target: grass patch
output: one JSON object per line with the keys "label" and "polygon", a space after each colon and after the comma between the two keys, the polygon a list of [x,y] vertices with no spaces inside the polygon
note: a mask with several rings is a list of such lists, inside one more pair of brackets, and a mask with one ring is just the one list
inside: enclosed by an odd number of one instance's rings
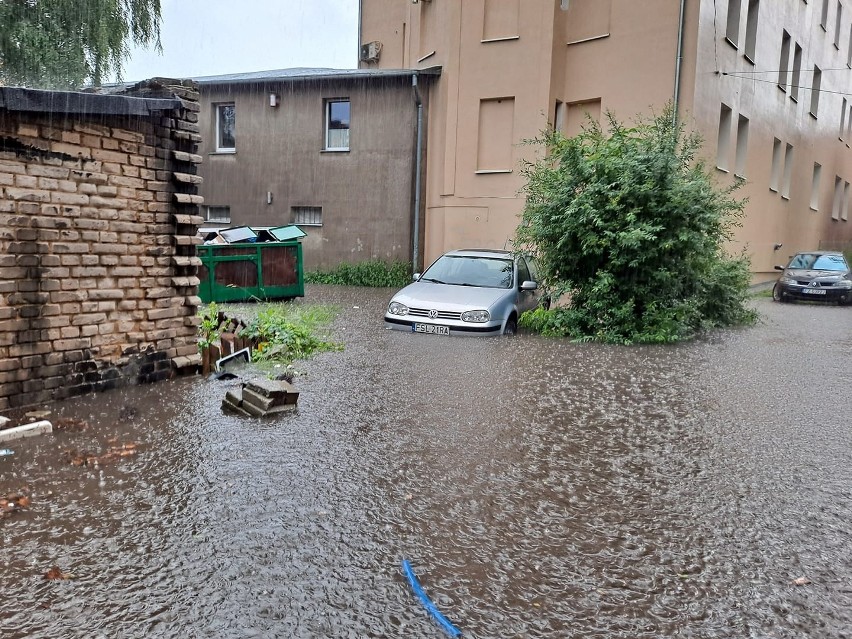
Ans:
{"label": "grass patch", "polygon": [[304,281],[310,284],[327,284],[349,286],[378,287],[402,287],[411,282],[412,272],[410,264],[403,262],[389,262],[381,260],[371,260],[352,264],[342,264],[331,270],[325,271],[320,270],[305,272]]}

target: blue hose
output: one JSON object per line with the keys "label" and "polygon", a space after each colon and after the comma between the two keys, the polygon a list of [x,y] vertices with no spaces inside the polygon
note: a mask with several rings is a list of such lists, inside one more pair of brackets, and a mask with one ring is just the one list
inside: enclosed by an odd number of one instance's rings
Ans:
{"label": "blue hose", "polygon": [[412,589],[426,609],[451,637],[462,637],[461,631],[445,618],[426,594],[423,590],[407,559],[403,560],[402,567]]}

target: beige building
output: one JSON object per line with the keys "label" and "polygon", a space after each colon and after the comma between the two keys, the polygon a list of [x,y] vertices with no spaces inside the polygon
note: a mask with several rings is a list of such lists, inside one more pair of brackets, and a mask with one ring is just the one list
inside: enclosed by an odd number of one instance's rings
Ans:
{"label": "beige building", "polygon": [[683,122],[703,135],[707,160],[722,187],[743,179],[740,195],[748,198],[746,217],[730,248],[749,252],[756,281],[770,279],[773,268],[795,250],[849,246],[852,240],[849,206],[852,169],[852,4],[847,0],[455,0],[360,0],[361,68],[424,69],[439,66],[442,73],[429,90],[428,147],[424,185],[424,259],[427,263],[448,249],[463,247],[505,247],[513,235],[524,203],[520,167],[542,150],[524,143],[551,125],[573,135],[588,114],[598,121],[607,110],[623,121],[657,112],[672,100]]}

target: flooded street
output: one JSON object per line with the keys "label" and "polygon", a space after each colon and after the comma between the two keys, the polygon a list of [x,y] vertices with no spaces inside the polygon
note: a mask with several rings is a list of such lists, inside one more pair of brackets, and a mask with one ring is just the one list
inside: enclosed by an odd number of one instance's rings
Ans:
{"label": "flooded street", "polygon": [[[86,420],[91,426],[8,443],[16,454],[0,459],[0,495],[29,488],[31,507],[0,521],[0,637],[15,638],[425,638],[446,636],[413,596],[399,565],[407,558],[439,609],[470,638],[850,638],[852,630],[852,309],[755,301],[764,319],[754,328],[716,333],[686,345],[630,348],[563,342],[522,334],[514,338],[447,338],[384,330],[381,315],[392,291],[308,286],[306,301],[338,304],[342,312],[333,329],[346,348],[300,364],[298,412],[262,421],[222,414],[221,399],[232,383],[191,378],[77,399],[53,406],[52,419]],[[134,453],[96,467],[71,465],[69,450],[102,452],[135,443]],[[53,565],[71,578],[44,580]]]}

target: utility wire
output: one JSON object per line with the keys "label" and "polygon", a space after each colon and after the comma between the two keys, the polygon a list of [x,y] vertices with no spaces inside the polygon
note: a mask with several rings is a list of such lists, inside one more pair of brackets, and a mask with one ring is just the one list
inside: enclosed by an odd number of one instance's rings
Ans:
{"label": "utility wire", "polygon": [[[779,83],[773,80],[763,80],[755,78],[750,78],[739,76],[733,73],[721,72],[723,76],[735,77],[739,79],[744,79],[762,83],[773,84],[780,86]],[[818,92],[821,93],[843,95],[849,95],[849,92],[839,91],[832,91],[825,89],[819,89]],[[790,89],[794,88],[813,91],[812,87],[800,85],[787,85],[785,89],[790,88]]]}

